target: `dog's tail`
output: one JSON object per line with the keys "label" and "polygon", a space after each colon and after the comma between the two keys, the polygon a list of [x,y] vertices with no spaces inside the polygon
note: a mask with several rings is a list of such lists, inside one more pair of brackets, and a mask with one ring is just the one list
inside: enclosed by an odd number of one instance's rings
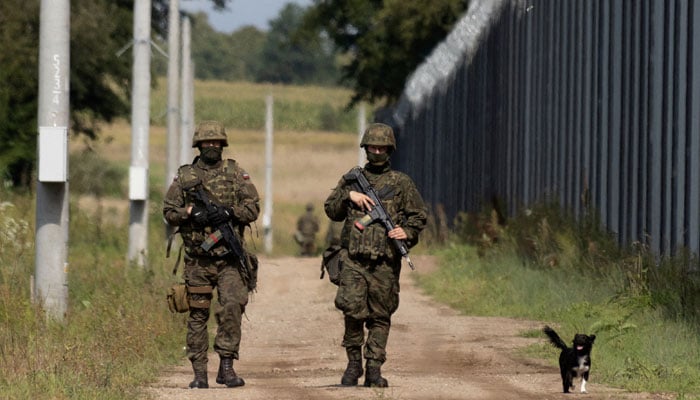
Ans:
{"label": "dog's tail", "polygon": [[568,348],[566,344],[551,327],[547,326],[543,327],[543,331],[549,338],[551,343],[558,348],[562,350],[564,350]]}

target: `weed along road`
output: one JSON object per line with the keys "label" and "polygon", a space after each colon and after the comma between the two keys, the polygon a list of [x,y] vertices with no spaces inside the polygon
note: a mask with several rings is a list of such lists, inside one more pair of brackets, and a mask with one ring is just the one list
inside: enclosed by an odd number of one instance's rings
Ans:
{"label": "weed along road", "polygon": [[[557,360],[533,360],[520,355],[518,349],[545,338],[524,338],[519,334],[524,331],[543,328],[540,322],[496,318],[463,316],[423,295],[413,283],[412,274],[428,273],[435,268],[435,259],[429,256],[412,256],[417,270],[412,272],[406,267],[402,271],[400,307],[392,319],[392,328],[388,346],[388,359],[381,371],[390,384],[386,389],[366,388],[360,385],[356,387],[342,387],[339,383],[346,364],[345,351],[340,345],[343,330],[342,315],[333,305],[335,287],[325,278],[320,281],[319,258],[261,258],[258,291],[251,300],[244,318],[240,360],[234,366],[239,375],[246,380],[245,386],[231,389],[215,383],[218,355],[211,353],[209,359],[209,389],[186,389],[193,376],[190,365],[184,356],[181,364],[163,372],[162,377],[145,389],[144,398],[161,400],[192,399],[202,400],[227,399],[268,400],[275,399],[399,399],[403,400],[448,399],[561,399],[581,396],[577,391],[570,395],[562,395]],[[585,399],[649,399],[660,398],[650,394],[631,394],[605,387],[597,383],[594,363]]]}

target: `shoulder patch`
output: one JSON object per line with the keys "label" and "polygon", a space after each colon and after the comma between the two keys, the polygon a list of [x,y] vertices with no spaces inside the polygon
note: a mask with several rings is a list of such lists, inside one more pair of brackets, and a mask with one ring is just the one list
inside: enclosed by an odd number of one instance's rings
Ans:
{"label": "shoulder patch", "polygon": [[249,174],[245,171],[242,171],[242,175],[241,173],[243,179],[245,180],[249,180],[250,178]]}

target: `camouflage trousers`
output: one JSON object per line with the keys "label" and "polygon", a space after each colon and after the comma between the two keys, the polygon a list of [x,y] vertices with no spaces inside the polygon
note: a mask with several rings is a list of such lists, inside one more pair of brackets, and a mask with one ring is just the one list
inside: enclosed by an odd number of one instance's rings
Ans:
{"label": "camouflage trousers", "polygon": [[[364,356],[370,364],[381,365],[386,359],[386,349],[391,323],[391,315],[397,310],[399,303],[399,268],[388,262],[365,261],[348,259],[343,261],[343,268],[335,300],[335,306],[344,313],[345,330],[342,344],[347,350],[349,359],[361,359],[360,349],[364,344]],[[365,341],[365,327],[367,331],[367,336]]]}
{"label": "camouflage trousers", "polygon": [[[217,323],[217,330],[214,343],[214,350],[222,357],[239,359],[239,349],[241,338],[241,329],[242,315],[245,311],[245,307],[248,301],[248,290],[243,282],[236,266],[230,264],[229,260],[202,258],[187,258],[185,260],[185,281],[188,287],[199,288],[209,286],[217,289],[218,304],[213,305],[216,309],[215,316]],[[187,347],[187,356],[194,366],[205,366],[208,360],[207,356],[209,341],[207,323],[209,319],[213,293],[190,293],[190,308],[186,341]],[[201,291],[193,288],[192,292]]]}

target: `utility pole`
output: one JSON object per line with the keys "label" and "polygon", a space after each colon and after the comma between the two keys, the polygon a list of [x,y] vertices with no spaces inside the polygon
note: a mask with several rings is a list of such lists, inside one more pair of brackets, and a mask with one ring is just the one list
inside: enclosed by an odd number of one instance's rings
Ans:
{"label": "utility pole", "polygon": [[39,134],[38,143],[38,177],[36,197],[36,205],[35,286],[32,290],[32,301],[38,302],[44,307],[48,317],[62,321],[66,313],[68,296],[67,277],[68,267],[67,254],[69,223],[68,159],[67,154],[69,118],[70,38],[70,0],[42,0],[40,15],[38,119]]}
{"label": "utility pole", "polygon": [[[362,137],[366,128],[366,119],[365,104],[361,103],[359,106],[358,115],[358,144],[361,143]],[[361,148],[360,147],[358,157],[358,165],[363,167],[366,162],[366,156],[365,149]]]}
{"label": "utility pole", "polygon": [[181,106],[180,145],[180,165],[191,163],[193,157],[191,144],[194,127],[194,81],[193,64],[191,58],[191,24],[188,17],[184,17],[182,24],[182,47]]}
{"label": "utility pole", "polygon": [[169,7],[168,38],[168,67],[167,72],[168,78],[167,103],[167,140],[165,186],[166,192],[177,171],[179,158],[178,153],[179,148],[178,141],[180,134],[179,130],[180,114],[178,88],[180,84],[179,70],[180,66],[180,25],[179,0],[169,0]]}
{"label": "utility pole", "polygon": [[149,117],[150,97],[150,34],[151,0],[134,0],[134,33],[133,56],[132,101],[131,117],[132,137],[131,162],[129,176],[130,219],[129,232],[128,260],[142,267],[145,266],[148,246],[148,210],[147,206],[148,188]]}
{"label": "utility pole", "polygon": [[266,142],[265,151],[266,157],[265,180],[265,199],[263,219],[264,247],[266,254],[272,253],[273,241],[272,223],[273,203],[272,187],[273,157],[273,99],[271,94],[266,97]]}

